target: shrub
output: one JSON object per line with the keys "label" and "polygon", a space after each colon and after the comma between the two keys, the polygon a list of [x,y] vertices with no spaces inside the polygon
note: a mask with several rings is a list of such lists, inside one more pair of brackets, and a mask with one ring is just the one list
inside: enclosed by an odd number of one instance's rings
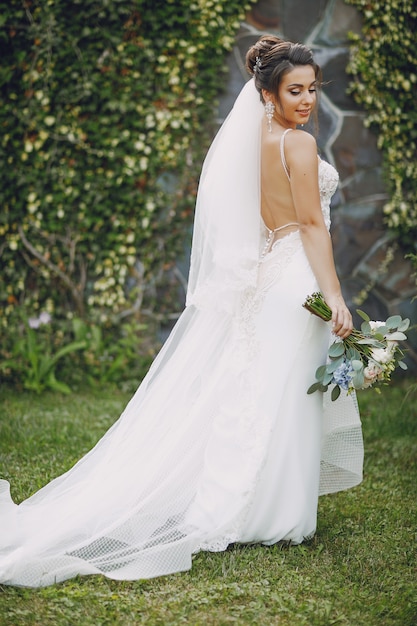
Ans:
{"label": "shrub", "polygon": [[[0,251],[2,270],[0,277],[0,329],[13,335],[13,320],[45,311],[66,328],[72,316],[111,332],[116,343],[123,334],[119,328],[128,320],[154,315],[160,287],[173,282],[169,272],[183,249],[191,227],[197,177],[204,151],[213,130],[214,100],[222,81],[225,54],[230,50],[247,2],[243,0],[47,0],[2,3],[0,19],[0,91],[2,102],[0,113]],[[175,307],[177,282],[166,299]],[[0,360],[10,356],[10,351],[0,348]]]}
{"label": "shrub", "polygon": [[346,0],[348,4],[355,5],[363,16],[362,35],[351,34],[352,43],[350,63],[347,70],[355,77],[350,86],[355,99],[369,112],[364,124],[374,127],[378,134],[378,145],[382,149],[387,186],[390,198],[384,209],[387,225],[394,231],[405,248],[415,249],[417,237],[417,110],[415,106],[415,97],[417,90],[417,56],[415,42],[415,34],[417,30],[417,7],[414,0],[391,0],[371,2],[367,0]]}

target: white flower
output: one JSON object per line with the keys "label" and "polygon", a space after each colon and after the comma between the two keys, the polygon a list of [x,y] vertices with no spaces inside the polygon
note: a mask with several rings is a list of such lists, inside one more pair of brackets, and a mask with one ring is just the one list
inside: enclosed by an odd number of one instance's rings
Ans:
{"label": "white flower", "polygon": [[52,319],[50,314],[46,311],[45,311],[40,314],[38,318],[34,317],[35,318],[30,318],[28,319],[28,323],[29,327],[33,329],[37,329],[42,325],[46,325],[50,323],[51,319]]}
{"label": "white flower", "polygon": [[366,379],[372,380],[376,378],[380,372],[382,370],[374,363],[369,363],[367,367],[364,368],[364,372],[363,372]]}
{"label": "white flower", "polygon": [[46,311],[40,313],[39,319],[40,325],[46,325],[51,322],[51,315]]}
{"label": "white flower", "polygon": [[392,356],[391,352],[386,349],[382,348],[374,348],[371,353],[372,358],[378,363],[382,364],[386,364],[387,363],[391,360]]}
{"label": "white flower", "polygon": [[133,170],[136,162],[134,158],[130,156],[125,156],[124,159],[124,161],[128,170]]}
{"label": "white flower", "polygon": [[369,362],[366,368],[365,366],[363,373],[364,375],[364,382],[362,388],[367,388],[373,385],[380,378],[383,371],[378,365],[377,363]]}
{"label": "white flower", "polygon": [[379,328],[380,327],[385,325],[385,322],[379,321],[369,321],[369,324],[372,330],[375,330]]}

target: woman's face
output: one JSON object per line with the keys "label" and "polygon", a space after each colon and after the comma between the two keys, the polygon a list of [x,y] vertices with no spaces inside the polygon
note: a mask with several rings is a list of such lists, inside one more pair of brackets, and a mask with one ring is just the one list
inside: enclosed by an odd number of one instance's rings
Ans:
{"label": "woman's face", "polygon": [[275,102],[276,108],[275,116],[280,122],[293,127],[297,125],[307,123],[311,114],[315,107],[317,99],[316,89],[317,85],[314,69],[309,65],[296,66],[296,67],[283,76],[278,91],[278,102]]}

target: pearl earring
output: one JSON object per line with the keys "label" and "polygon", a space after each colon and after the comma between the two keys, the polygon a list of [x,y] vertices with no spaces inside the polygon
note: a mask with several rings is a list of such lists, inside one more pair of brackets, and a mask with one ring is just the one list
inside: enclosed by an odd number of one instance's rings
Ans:
{"label": "pearl earring", "polygon": [[272,133],[272,120],[275,109],[273,102],[269,101],[265,103],[265,112],[267,119],[268,128],[268,132]]}

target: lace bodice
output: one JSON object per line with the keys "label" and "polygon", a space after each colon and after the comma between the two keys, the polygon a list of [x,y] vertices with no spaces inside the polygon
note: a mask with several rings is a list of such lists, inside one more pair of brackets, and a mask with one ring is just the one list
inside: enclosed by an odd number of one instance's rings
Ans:
{"label": "lace bodice", "polygon": [[319,188],[321,203],[321,207],[327,228],[330,229],[330,205],[331,199],[337,188],[339,180],[339,175],[335,168],[328,162],[320,160],[319,165]]}

